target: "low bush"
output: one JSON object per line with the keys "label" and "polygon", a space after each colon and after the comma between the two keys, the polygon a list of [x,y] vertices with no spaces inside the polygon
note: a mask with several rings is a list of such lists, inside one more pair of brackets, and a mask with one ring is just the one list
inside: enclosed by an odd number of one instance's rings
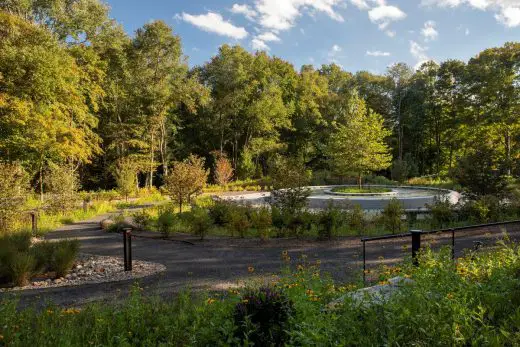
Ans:
{"label": "low bush", "polygon": [[30,279],[34,274],[41,273],[54,272],[57,278],[65,276],[72,267],[79,251],[79,242],[76,240],[65,240],[56,242],[44,241],[31,245],[31,234],[20,233],[6,237],[0,238],[0,281],[4,283],[12,283],[18,286],[22,286],[27,285]]}
{"label": "low bush", "polygon": [[213,221],[207,210],[199,207],[194,207],[191,211],[190,215],[191,229],[194,234],[199,236],[202,241],[212,226],[213,225]]}
{"label": "low bush", "polygon": [[455,206],[447,199],[435,198],[434,203],[428,206],[431,212],[431,218],[432,226],[436,228],[442,228],[446,227],[452,223],[456,219],[456,215]]}
{"label": "low bush", "polygon": [[168,206],[161,209],[158,216],[157,221],[157,228],[163,235],[167,236],[172,233],[175,226],[178,220],[177,214],[173,211],[171,207]]}
{"label": "low bush", "polygon": [[330,239],[336,234],[337,230],[344,222],[345,213],[342,212],[331,203],[330,203],[325,210],[321,211],[319,215],[319,220],[320,226],[318,230],[318,237],[321,239]]}
{"label": "low bush", "polygon": [[405,212],[399,200],[392,198],[381,213],[381,223],[387,231],[389,231],[393,234],[403,231],[405,224],[402,219],[403,214]]}
{"label": "low bush", "polygon": [[233,237],[237,233],[241,238],[245,237],[246,232],[251,226],[251,222],[249,218],[248,213],[249,208],[244,206],[234,205],[228,212],[226,225],[231,231]]}
{"label": "low bush", "polygon": [[350,230],[354,231],[357,235],[361,235],[365,228],[367,223],[364,211],[359,204],[355,204],[353,207],[347,210],[347,223]]}
{"label": "low bush", "polygon": [[273,224],[272,215],[270,210],[265,207],[261,207],[261,208],[251,211],[250,215],[252,227],[256,229],[259,237],[263,240],[269,239],[269,231]]}
{"label": "low bush", "polygon": [[248,345],[251,343],[256,346],[283,346],[289,342],[289,338],[290,320],[294,313],[294,306],[291,300],[279,289],[268,287],[261,287],[261,288],[249,291],[244,294],[240,303],[235,306],[233,318],[236,328],[235,335],[243,344]]}

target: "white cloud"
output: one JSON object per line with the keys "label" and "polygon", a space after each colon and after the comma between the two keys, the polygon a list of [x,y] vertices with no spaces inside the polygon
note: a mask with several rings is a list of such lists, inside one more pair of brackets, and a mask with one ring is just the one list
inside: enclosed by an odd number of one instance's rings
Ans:
{"label": "white cloud", "polygon": [[366,1],[364,0],[350,0],[351,3],[359,9],[362,10],[366,10],[370,9],[370,7]]}
{"label": "white cloud", "polygon": [[372,9],[368,12],[369,18],[372,22],[378,24],[381,29],[385,29],[390,23],[394,21],[398,21],[404,19],[408,15],[398,8],[398,7],[386,5],[381,5]]}
{"label": "white cloud", "polygon": [[331,50],[333,51],[331,52],[340,52],[342,50],[341,47],[336,44],[334,45],[333,46]]}
{"label": "white cloud", "polygon": [[279,42],[280,40],[280,38],[275,34],[271,32],[265,32],[265,33],[258,35],[257,38],[265,42],[270,42],[274,41],[275,42]]}
{"label": "white cloud", "polygon": [[415,69],[418,69],[422,64],[430,59],[427,54],[426,51],[427,53],[428,48],[422,46],[418,43],[412,40],[410,42],[410,52],[417,62],[416,66],[415,64]]}
{"label": "white cloud", "polygon": [[396,36],[396,32],[391,30],[387,30],[386,29],[385,34],[388,36],[392,38]]}
{"label": "white cloud", "polygon": [[255,6],[256,10],[259,14],[258,23],[264,27],[273,30],[287,30],[294,26],[297,18],[302,15],[302,12],[310,9],[327,14],[331,18],[337,21],[343,22],[344,20],[342,16],[336,11],[336,7],[344,2],[344,0],[255,0]]}
{"label": "white cloud", "polygon": [[179,17],[183,20],[197,27],[202,30],[209,32],[215,33],[222,36],[227,36],[236,39],[242,39],[248,36],[248,32],[242,27],[238,27],[229,22],[224,20],[220,14],[212,12],[208,12],[207,14],[201,15],[193,15],[184,13]]}
{"label": "white cloud", "polygon": [[380,57],[387,57],[391,55],[389,52],[385,52],[376,50],[377,51],[367,51],[366,54],[367,56]]}
{"label": "white cloud", "polygon": [[450,7],[452,8],[464,5],[485,11],[489,10],[495,12],[495,17],[499,22],[508,27],[515,27],[520,26],[520,0],[422,0],[422,5],[427,6]]}
{"label": "white cloud", "polygon": [[436,29],[436,24],[435,22],[430,20],[424,23],[424,26],[421,31],[421,35],[424,37],[425,41],[436,40],[438,37],[438,32]]}
{"label": "white cloud", "polygon": [[252,8],[251,9],[248,5],[244,4],[234,4],[230,10],[232,13],[245,15],[244,16],[248,19],[253,21],[257,14]]}
{"label": "white cloud", "polygon": [[264,50],[266,51],[270,49],[270,47],[263,41],[257,38],[253,38],[252,42],[251,40],[251,45],[254,51],[255,50]]}
{"label": "white cloud", "polygon": [[500,14],[496,14],[495,17],[498,21],[507,27],[511,27],[509,28],[520,26],[520,7],[505,7],[507,8],[503,8]]}
{"label": "white cloud", "polygon": [[470,31],[467,27],[465,30],[465,35],[468,36],[470,35]]}

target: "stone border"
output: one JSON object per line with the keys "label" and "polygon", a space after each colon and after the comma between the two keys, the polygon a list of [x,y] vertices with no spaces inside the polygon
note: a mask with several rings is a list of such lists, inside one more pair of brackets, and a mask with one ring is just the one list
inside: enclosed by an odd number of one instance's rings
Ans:
{"label": "stone border", "polygon": [[22,287],[1,288],[0,292],[9,292],[62,287],[80,286],[90,284],[116,282],[137,279],[157,274],[166,271],[166,267],[161,264],[152,262],[136,260],[132,261],[133,269],[131,272],[124,272],[123,261],[120,257],[103,256],[87,254],[79,254],[73,268],[67,276],[53,280],[49,279],[37,281],[32,281],[30,285]]}

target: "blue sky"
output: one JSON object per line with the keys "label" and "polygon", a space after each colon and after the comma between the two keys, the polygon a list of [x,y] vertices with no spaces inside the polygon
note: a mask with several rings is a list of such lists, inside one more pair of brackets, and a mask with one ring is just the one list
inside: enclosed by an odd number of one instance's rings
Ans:
{"label": "blue sky", "polygon": [[239,44],[251,51],[262,49],[293,63],[297,69],[304,64],[318,65],[334,62],[349,71],[367,70],[376,73],[383,73],[390,64],[403,61],[413,66],[429,58],[439,62],[450,58],[467,60],[485,48],[499,46],[508,41],[520,41],[520,0],[242,0],[106,0],[111,7],[111,16],[123,24],[125,30],[131,34],[139,27],[151,20],[160,19],[172,26],[175,33],[181,36],[184,51],[191,66],[203,64],[216,54],[219,46],[223,44]]}

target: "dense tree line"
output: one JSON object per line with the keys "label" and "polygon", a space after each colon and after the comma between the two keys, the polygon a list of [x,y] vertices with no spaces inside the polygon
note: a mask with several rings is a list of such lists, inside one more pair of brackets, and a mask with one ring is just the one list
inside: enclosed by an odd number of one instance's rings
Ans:
{"label": "dense tree line", "polygon": [[80,174],[83,188],[111,188],[120,177],[135,175],[135,184],[150,186],[162,184],[173,162],[180,162],[193,154],[203,157],[208,167],[213,168],[216,161],[229,158],[236,179],[267,176],[280,156],[296,159],[312,170],[331,170],[341,176],[382,170],[388,176],[401,180],[411,176],[436,174],[462,177],[473,157],[486,156],[481,166],[498,174],[517,174],[519,170],[520,140],[520,43],[508,43],[501,47],[487,49],[468,61],[449,60],[441,63],[427,62],[416,71],[402,63],[392,65],[383,76],[367,72],[349,73],[334,64],[319,67],[304,66],[298,71],[290,63],[262,52],[251,53],[239,46],[223,45],[207,63],[190,69],[182,50],[181,39],[162,21],[149,22],[129,37],[109,15],[108,6],[96,0],[6,1],[0,2],[0,160],[8,162],[21,162],[32,175],[34,186],[42,189],[46,170],[55,163]]}

